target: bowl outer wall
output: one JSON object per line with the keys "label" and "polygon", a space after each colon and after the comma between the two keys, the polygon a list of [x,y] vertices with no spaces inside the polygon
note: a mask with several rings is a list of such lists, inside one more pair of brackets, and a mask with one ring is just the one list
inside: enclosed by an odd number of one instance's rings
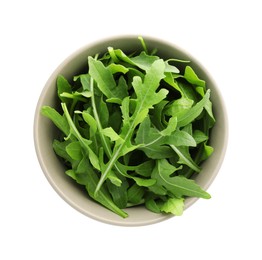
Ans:
{"label": "bowl outer wall", "polygon": [[[37,156],[41,167],[50,184],[61,197],[74,208],[80,212],[92,218],[108,224],[127,226],[138,226],[156,223],[172,217],[172,215],[152,213],[143,207],[139,207],[124,209],[130,215],[124,219],[93,201],[89,199],[85,191],[82,190],[64,173],[65,169],[55,154],[52,147],[52,141],[56,136],[57,130],[49,119],[41,116],[40,112],[41,106],[48,105],[59,109],[59,103],[57,99],[56,88],[56,80],[58,75],[62,75],[69,80],[74,76],[80,73],[83,68],[87,68],[87,56],[93,56],[98,53],[102,54],[107,51],[107,47],[121,48],[125,52],[130,52],[141,49],[141,45],[136,36],[125,36],[121,37],[109,38],[85,46],[75,52],[70,56],[55,70],[46,83],[43,89],[37,104],[34,121],[34,140]],[[210,145],[214,147],[214,153],[202,166],[201,172],[195,177],[195,181],[205,190],[210,186],[219,171],[225,155],[227,145],[228,133],[228,127],[226,109],[220,92],[214,81],[206,70],[196,59],[176,45],[155,38],[147,37],[143,37],[149,49],[158,48],[157,55],[164,58],[177,58],[191,61],[191,65],[199,76],[205,80],[209,89],[211,89],[211,100],[213,104],[214,114],[216,118],[216,123],[211,133],[210,141]],[[187,198],[185,201],[185,209],[194,204],[198,198]]]}

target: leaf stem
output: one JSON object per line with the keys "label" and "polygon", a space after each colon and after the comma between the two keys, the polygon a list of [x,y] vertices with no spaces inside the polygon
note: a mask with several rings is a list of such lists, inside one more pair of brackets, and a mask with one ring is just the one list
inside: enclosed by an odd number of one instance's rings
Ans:
{"label": "leaf stem", "polygon": [[71,117],[67,108],[66,103],[61,103],[61,106],[63,110],[69,125],[75,136],[81,143],[85,145],[85,144],[81,135],[77,129]]}
{"label": "leaf stem", "polygon": [[90,81],[90,91],[92,94],[91,98],[91,102],[93,110],[94,117],[96,121],[99,135],[102,143],[102,145],[106,154],[110,160],[110,163],[104,173],[102,173],[100,180],[96,188],[94,195],[96,197],[97,193],[101,187],[107,176],[112,167],[114,166],[119,173],[124,176],[127,177],[127,173],[126,175],[115,163],[122,148],[120,149],[118,153],[113,155],[110,145],[108,141],[102,132],[103,128],[97,111],[95,100],[94,91],[94,80],[91,76]]}
{"label": "leaf stem", "polygon": [[105,170],[102,174],[100,179],[97,185],[95,192],[95,194],[98,192],[102,185],[105,180],[106,180],[107,176],[114,165],[119,172],[120,170],[115,164],[118,158],[120,153],[124,146],[128,138],[133,131],[133,127],[132,126],[134,125],[134,121],[133,120],[132,124],[129,129],[126,135],[123,143],[121,143],[121,144],[115,152],[111,154],[111,157]]}
{"label": "leaf stem", "polygon": [[174,145],[170,145],[171,148],[176,152],[179,157],[179,158],[183,158],[184,161],[186,165],[187,165],[191,168],[197,172],[200,172],[200,168],[191,160],[190,160],[184,156],[182,152]]}
{"label": "leaf stem", "polygon": [[97,110],[95,101],[94,86],[94,80],[91,76],[90,81],[90,91],[92,94],[91,98],[91,102],[93,110],[94,117],[96,121],[99,134],[100,137],[104,148],[106,153],[109,158],[111,157],[112,153],[110,146],[104,135],[102,133],[103,128],[102,127],[99,116]]}

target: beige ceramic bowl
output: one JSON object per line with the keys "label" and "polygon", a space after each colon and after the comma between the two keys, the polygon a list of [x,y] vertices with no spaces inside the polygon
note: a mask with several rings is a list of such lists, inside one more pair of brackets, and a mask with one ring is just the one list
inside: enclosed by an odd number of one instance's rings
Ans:
{"label": "beige ceramic bowl", "polygon": [[[137,207],[126,209],[126,211],[130,216],[124,219],[88,198],[87,193],[84,192],[64,173],[65,169],[53,151],[52,146],[52,142],[57,133],[56,129],[53,125],[50,120],[40,115],[40,110],[43,105],[48,105],[57,107],[59,104],[56,94],[56,79],[60,73],[70,80],[73,76],[78,74],[87,64],[87,56],[106,52],[108,46],[119,48],[128,53],[142,48],[136,36],[120,36],[118,37],[102,40],[86,46],[80,49],[67,58],[54,72],[48,80],[40,96],[35,113],[34,126],[34,138],[36,151],[40,165],[45,175],[50,183],[60,196],[69,204],[77,210],[87,216],[100,221],[116,225],[129,226],[138,226],[152,224],[168,219],[172,215],[157,214],[153,213],[142,207]],[[214,113],[217,121],[211,133],[211,144],[214,148],[214,153],[202,166],[202,171],[195,178],[196,182],[204,189],[208,188],[216,176],[222,163],[226,150],[228,133],[226,112],[221,95],[218,88],[208,73],[196,59],[177,46],[155,38],[143,37],[149,49],[158,48],[158,56],[165,58],[174,58],[190,60],[193,67],[199,76],[207,81],[207,85],[211,90],[211,99],[213,103]],[[185,208],[187,208],[196,202],[197,198],[188,198],[185,202]]]}

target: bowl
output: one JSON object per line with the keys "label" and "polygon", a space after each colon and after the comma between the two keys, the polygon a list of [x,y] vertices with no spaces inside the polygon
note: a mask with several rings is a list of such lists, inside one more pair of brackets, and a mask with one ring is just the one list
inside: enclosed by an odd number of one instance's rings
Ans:
{"label": "bowl", "polygon": [[[139,226],[151,224],[166,220],[174,216],[169,214],[157,214],[152,212],[141,206],[125,209],[129,216],[124,219],[95,202],[91,199],[65,174],[65,168],[54,152],[52,146],[52,142],[57,134],[57,130],[54,126],[51,121],[40,114],[40,110],[43,105],[48,105],[54,107],[58,107],[59,103],[57,98],[56,87],[56,80],[58,75],[61,74],[69,80],[75,75],[79,74],[87,64],[87,57],[106,52],[108,46],[122,49],[125,53],[130,53],[136,50],[141,49],[141,45],[136,36],[121,36],[104,39],[85,46],[76,51],[63,61],[53,73],[47,81],[43,89],[38,101],[35,113],[34,124],[34,140],[36,152],[41,168],[49,182],[55,190],[67,203],[80,212],[89,217],[102,222],[122,226]],[[191,65],[199,76],[205,80],[209,89],[211,89],[211,100],[213,104],[213,111],[216,118],[216,123],[212,130],[210,138],[210,145],[214,147],[214,152],[211,157],[203,163],[201,172],[193,178],[206,191],[215,178],[221,166],[226,152],[228,133],[228,126],[225,106],[220,92],[214,81],[206,70],[195,58],[179,47],[174,44],[156,38],[148,37],[143,37],[149,49],[157,48],[158,52],[158,56],[165,58],[175,57],[176,59],[191,60]],[[197,201],[197,198],[186,198],[185,203],[185,210]]]}

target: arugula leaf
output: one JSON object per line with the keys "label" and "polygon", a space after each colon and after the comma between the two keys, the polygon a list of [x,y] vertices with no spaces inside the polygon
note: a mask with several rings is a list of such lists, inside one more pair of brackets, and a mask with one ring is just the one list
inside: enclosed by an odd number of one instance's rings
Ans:
{"label": "arugula leaf", "polygon": [[110,71],[113,74],[117,73],[121,73],[125,74],[130,70],[124,66],[119,64],[112,63],[107,66],[107,67]]}
{"label": "arugula leaf", "polygon": [[83,156],[82,152],[82,148],[80,142],[78,141],[73,141],[75,142],[70,142],[66,147],[66,151],[70,157],[74,160],[81,160]]}
{"label": "arugula leaf", "polygon": [[59,75],[57,79],[57,90],[58,96],[62,102],[66,103],[70,102],[67,98],[62,96],[61,94],[67,92],[65,93],[70,93],[72,91],[72,87],[71,86],[65,77],[61,75]]}
{"label": "arugula leaf", "polygon": [[181,97],[180,99],[175,100],[167,105],[164,111],[164,112],[167,116],[171,116],[179,118],[180,117],[190,110],[193,105],[194,101],[190,99],[185,97]]}
{"label": "arugula leaf", "polygon": [[154,106],[153,105],[157,104],[163,100],[167,95],[169,91],[163,88],[159,90],[160,91],[156,93],[156,91],[159,86],[160,80],[164,78],[165,76],[163,72],[164,72],[165,65],[163,60],[159,59],[154,62],[147,72],[144,79],[144,82],[142,82],[141,78],[137,76],[133,78],[133,84],[132,84],[137,97],[137,105],[133,117],[136,117],[139,113],[139,112],[143,110],[152,108]]}
{"label": "arugula leaf", "polygon": [[141,69],[145,70],[145,71],[149,70],[153,63],[157,60],[159,60],[159,57],[157,56],[147,55],[143,50],[138,56],[132,57],[130,59],[134,65]]}
{"label": "arugula leaf", "polygon": [[59,157],[63,158],[66,162],[70,162],[72,165],[74,161],[67,152],[66,149],[66,147],[72,142],[69,140],[62,141],[62,142],[55,139],[56,140],[54,140],[52,145],[55,152]]}
{"label": "arugula leaf", "polygon": [[41,109],[41,114],[45,116],[51,120],[66,136],[69,134],[69,129],[70,129],[68,124],[66,118],[58,113],[55,109],[48,106],[43,106]]}
{"label": "arugula leaf", "polygon": [[134,184],[128,189],[127,193],[128,199],[128,201],[133,204],[138,204],[142,201],[144,200],[145,189],[143,187],[136,185],[138,184]]}
{"label": "arugula leaf", "polygon": [[205,160],[209,157],[210,157],[214,150],[212,146],[206,144],[206,141],[204,144],[204,150],[200,159],[200,161],[204,161]]}
{"label": "arugula leaf", "polygon": [[135,169],[134,169],[136,173],[142,176],[146,177],[150,177],[154,167],[154,161],[152,160],[148,160],[150,161],[146,161],[139,165],[135,166]]}
{"label": "arugula leaf", "polygon": [[178,163],[187,165],[188,166],[196,172],[200,172],[201,168],[197,165],[191,157],[191,156],[189,152],[188,147],[177,147],[174,145],[170,145],[170,146],[179,157],[179,159]]}
{"label": "arugula leaf", "polygon": [[205,81],[198,78],[197,74],[194,71],[192,67],[188,66],[186,66],[184,74],[184,78],[190,83],[201,87],[204,88],[205,88]]}
{"label": "arugula leaf", "polygon": [[114,130],[112,127],[108,127],[106,128],[105,128],[101,130],[102,134],[110,138],[111,141],[115,141],[119,140],[124,141]]}
{"label": "arugula leaf", "polygon": [[155,200],[152,198],[148,199],[145,201],[145,207],[149,210],[155,213],[160,213],[161,211]]}
{"label": "arugula leaf", "polygon": [[203,110],[204,107],[207,103],[209,99],[210,95],[210,90],[207,90],[207,91],[204,97],[198,103],[181,115],[178,116],[178,121],[177,123],[179,127],[182,127],[187,125],[188,124],[189,124],[200,115]]}
{"label": "arugula leaf", "polygon": [[206,192],[201,189],[193,180],[190,180],[182,176],[169,177],[175,172],[179,169],[172,165],[168,163],[167,159],[157,160],[156,166],[152,174],[152,178],[156,179],[158,185],[162,185],[164,187],[175,196],[179,198],[183,196],[188,196],[206,198],[206,199],[210,198],[210,195]]}
{"label": "arugula leaf", "polygon": [[60,97],[65,97],[69,99],[75,99],[75,101],[79,100],[85,102],[85,99],[83,98],[87,98],[91,97],[91,93],[88,91],[84,91],[80,92],[76,91],[71,93],[66,92],[62,92],[60,95]]}
{"label": "arugula leaf", "polygon": [[109,99],[113,98],[116,102],[120,104],[122,99],[127,96],[128,96],[127,90],[122,88],[117,88],[117,86],[113,76],[110,70],[104,66],[102,62],[91,57],[88,57],[89,73],[93,79],[97,82],[97,85],[101,92]]}
{"label": "arugula leaf", "polygon": [[198,144],[204,141],[207,141],[208,140],[208,136],[204,133],[201,131],[197,129],[196,129],[193,134],[193,137],[196,143]]}
{"label": "arugula leaf", "polygon": [[170,198],[161,206],[160,210],[166,213],[171,213],[175,215],[180,216],[183,214],[184,204],[184,198]]}
{"label": "arugula leaf", "polygon": [[107,181],[107,184],[106,182],[109,191],[112,197],[113,201],[118,207],[122,209],[127,207],[128,198],[127,187],[128,189],[128,184],[127,180],[122,180],[122,184],[119,186],[114,185],[112,182],[113,181]]}
{"label": "arugula leaf", "polygon": [[82,169],[78,168],[78,174],[76,178],[79,182],[78,178],[80,177],[82,180],[80,182],[85,184],[87,192],[88,192],[89,196],[103,205],[112,211],[124,218],[128,216],[127,213],[120,209],[113,201],[106,187],[101,187],[101,189],[100,190],[96,192],[96,196],[95,194],[95,190],[99,179],[98,178],[97,174],[93,171],[93,169],[86,158],[83,158],[81,168]]}
{"label": "arugula leaf", "polygon": [[92,115],[91,115],[86,111],[88,110],[84,110],[82,113],[83,118],[86,123],[90,126],[90,137],[94,136],[96,134],[97,130],[97,122]]}

